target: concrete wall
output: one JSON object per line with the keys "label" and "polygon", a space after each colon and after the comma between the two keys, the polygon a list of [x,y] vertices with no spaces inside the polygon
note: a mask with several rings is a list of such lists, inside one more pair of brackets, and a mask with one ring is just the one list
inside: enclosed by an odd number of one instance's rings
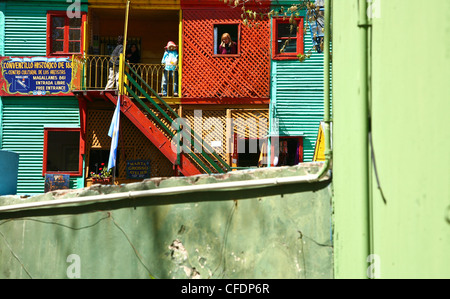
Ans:
{"label": "concrete wall", "polygon": [[[0,278],[65,278],[70,277],[93,278],[327,278],[333,278],[333,252],[331,236],[331,195],[329,179],[315,183],[305,183],[267,187],[190,193],[95,203],[60,206],[0,213]],[[303,166],[248,172],[238,172],[222,176],[207,176],[150,180],[140,183],[118,186],[93,186],[88,189],[73,190],[62,193],[55,192],[24,199],[16,197],[0,197],[0,205],[70,198],[80,198],[84,196],[188,185],[214,184],[215,183],[303,175],[307,172],[316,173],[319,167],[316,163]]]}

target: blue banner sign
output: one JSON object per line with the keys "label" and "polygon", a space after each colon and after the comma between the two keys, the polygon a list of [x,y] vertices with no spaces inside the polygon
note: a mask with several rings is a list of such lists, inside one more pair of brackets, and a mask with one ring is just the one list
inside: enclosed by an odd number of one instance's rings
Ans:
{"label": "blue banner sign", "polygon": [[72,61],[67,57],[2,57],[0,59],[1,63],[0,92],[0,96],[47,95],[67,95],[70,91],[70,86],[72,75]]}

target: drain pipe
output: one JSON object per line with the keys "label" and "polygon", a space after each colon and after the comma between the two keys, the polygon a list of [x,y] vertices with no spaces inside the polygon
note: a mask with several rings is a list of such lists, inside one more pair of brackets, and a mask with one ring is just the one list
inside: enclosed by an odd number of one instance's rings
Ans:
{"label": "drain pipe", "polygon": [[[369,140],[368,136],[369,132],[369,88],[368,83],[369,47],[369,31],[370,25],[367,12],[368,8],[367,0],[358,0],[359,14],[359,19],[358,23],[359,31],[358,40],[361,53],[360,58],[359,65],[361,76],[359,82],[360,93],[359,106],[354,109],[359,111],[360,119],[360,135],[356,136],[363,146],[361,148],[356,162],[361,164],[361,178],[359,182],[362,186],[361,199],[364,206],[362,208],[366,210],[366,215],[361,215],[361,224],[365,229],[366,241],[361,246],[362,251],[368,259],[373,249],[372,237],[373,237],[371,221],[371,209],[372,205],[369,188]],[[367,273],[368,264],[362,263],[363,275]],[[369,263],[369,260],[364,261]]]}
{"label": "drain pipe", "polygon": [[263,187],[303,183],[313,183],[327,180],[327,177],[319,177],[318,174],[307,174],[309,175],[276,178],[262,179],[230,182],[207,184],[183,186],[151,189],[152,190],[133,191],[110,194],[60,199],[51,200],[10,205],[4,206],[0,206],[0,213],[29,209],[48,207],[61,207],[76,204],[83,204],[112,201],[116,200],[140,198],[145,197],[181,194],[185,194],[189,192],[201,192],[225,190],[240,188]]}
{"label": "drain pipe", "polygon": [[330,70],[331,72],[330,63],[331,62],[330,55],[330,45],[332,30],[331,20],[332,6],[332,0],[325,0],[324,3],[325,10],[324,21],[324,123],[325,151],[324,153],[325,157],[325,161],[323,166],[321,170],[318,175],[319,178],[325,174],[329,170],[331,166],[332,153],[331,144],[331,134],[330,130],[331,120],[330,108],[331,96],[331,79]]}

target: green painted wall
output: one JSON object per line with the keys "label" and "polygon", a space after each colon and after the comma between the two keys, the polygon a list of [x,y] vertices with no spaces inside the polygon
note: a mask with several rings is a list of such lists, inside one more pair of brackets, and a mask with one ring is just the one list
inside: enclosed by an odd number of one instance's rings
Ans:
{"label": "green painted wall", "polygon": [[[77,99],[64,97],[54,98],[40,98],[30,97],[5,97],[1,99],[3,106],[2,114],[0,118],[0,129],[1,147],[6,150],[11,150],[20,154],[18,194],[33,194],[44,193],[44,178],[42,177],[43,135],[43,126],[70,127],[79,127],[79,112]],[[47,25],[47,11],[52,10],[66,11],[73,3],[62,0],[29,0],[27,1],[3,1],[0,5],[0,37],[1,41],[0,54],[8,56],[46,56]],[[85,182],[80,178],[71,178],[71,186],[75,188],[83,187]],[[81,11],[87,11],[87,1],[83,0],[80,6]]]}
{"label": "green painted wall", "polygon": [[0,149],[3,149],[3,100],[1,96],[0,99]]}
{"label": "green painted wall", "polygon": [[[44,134],[44,127],[73,128],[80,128],[80,122],[78,100],[72,97],[4,97],[2,99],[3,107],[2,120],[2,149],[13,151],[19,154],[18,190],[18,194],[38,194],[44,192],[44,177],[42,176],[43,158]],[[77,188],[85,186],[83,178],[71,178],[71,187]]]}
{"label": "green painted wall", "polygon": [[[331,237],[331,194],[329,180],[317,183],[306,183],[258,188],[231,189],[227,191],[189,192],[177,195],[161,195],[147,198],[129,199],[93,204],[20,211],[15,213],[0,213],[0,278],[66,278],[75,265],[74,255],[79,256],[80,278],[151,278],[161,278],[333,278],[333,251]],[[171,187],[303,175],[307,172],[316,173],[320,167],[315,165],[249,172],[236,172],[222,176],[206,176],[185,178],[155,179],[144,182],[120,186],[93,186],[89,189],[73,190],[64,197],[71,198],[93,195]],[[55,192],[23,200],[13,197],[0,197],[0,205],[57,199],[62,197]]]}
{"label": "green painted wall", "polygon": [[[5,51],[4,55],[9,56],[46,56],[47,17],[47,11],[52,10],[58,10],[65,11],[73,3],[62,0],[32,0],[30,1],[8,1],[0,8],[4,9],[5,21]],[[81,11],[87,11],[86,1],[82,1]]]}
{"label": "green painted wall", "polygon": [[0,3],[0,55],[3,56],[4,56],[5,37],[5,12],[6,4],[4,3]]}
{"label": "green painted wall", "polygon": [[368,134],[366,121],[368,112],[361,107],[364,100],[360,98],[362,89],[360,81],[364,79],[365,74],[358,66],[362,65],[363,54],[365,50],[358,25],[358,1],[347,1],[333,6],[333,97],[334,101],[333,120],[333,185],[334,189],[333,204],[335,214],[334,221],[334,237],[336,249],[335,256],[335,272],[337,278],[367,278],[366,272],[368,267],[366,260],[369,253],[368,214],[368,153],[367,144]]}
{"label": "green painted wall", "polygon": [[[303,62],[299,62],[298,59],[292,60],[271,60],[271,100],[270,109],[271,117],[277,119],[279,124],[278,133],[282,136],[296,136],[303,135],[304,157],[305,162],[312,161],[320,122],[323,120],[323,100],[324,96],[323,79],[323,55],[313,51],[311,57]],[[304,37],[304,48],[306,54],[313,46],[309,27]],[[285,9],[298,2],[292,1],[272,1],[273,9],[279,9],[282,5]],[[305,16],[305,10],[300,16]]]}
{"label": "green painted wall", "polygon": [[[373,8],[377,9],[372,20],[371,41],[365,49],[361,36],[363,22],[358,17],[358,0],[348,0],[334,5],[333,18],[333,97],[334,101],[333,128],[333,174],[335,225],[335,273],[337,278],[357,277],[366,279],[368,266],[382,278],[450,278],[450,261],[447,256],[450,251],[450,159],[448,153],[450,142],[447,120],[450,104],[448,100],[450,71],[450,2],[443,0],[433,2],[435,9],[432,18],[424,18],[425,3],[419,0],[397,1],[379,0]],[[369,83],[369,100],[366,111],[361,101],[364,90],[360,79],[365,77],[363,66],[363,54],[367,50],[372,79]],[[380,184],[385,198],[385,203],[377,186],[374,169],[367,144],[369,111],[372,116],[373,146]],[[375,260],[366,261],[368,254],[375,254]]]}
{"label": "green painted wall", "polygon": [[[4,56],[5,40],[5,16],[4,11],[5,13],[6,3],[1,2],[3,3],[0,3],[0,56]],[[0,99],[0,149],[2,149],[2,138],[3,132],[2,133],[3,108],[3,104],[1,96]]]}

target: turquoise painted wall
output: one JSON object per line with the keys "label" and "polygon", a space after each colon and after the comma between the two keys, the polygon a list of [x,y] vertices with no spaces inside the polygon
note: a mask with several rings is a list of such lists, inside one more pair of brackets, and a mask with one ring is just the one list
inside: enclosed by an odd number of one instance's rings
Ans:
{"label": "turquoise painted wall", "polygon": [[[60,10],[65,11],[72,3],[62,0],[46,0],[44,1],[36,0],[30,1],[6,1],[3,6],[5,18],[5,51],[4,55],[9,56],[46,56],[47,12],[48,10]],[[87,5],[82,0],[81,11],[87,11]]]}
{"label": "turquoise painted wall", "polygon": [[5,38],[5,13],[6,3],[2,3],[4,2],[0,3],[0,55],[3,56],[4,56]]}
{"label": "turquoise painted wall", "polygon": [[[1,102],[0,131],[1,145],[2,149],[15,151],[20,154],[18,188],[18,194],[35,194],[44,192],[44,179],[42,175],[43,137],[43,128],[52,126],[61,127],[80,127],[79,112],[77,99],[73,97],[31,97],[2,97]],[[5,56],[46,56],[47,22],[47,11],[52,10],[66,11],[72,3],[62,0],[34,0],[30,1],[8,1],[0,3],[0,38],[3,38],[0,49]],[[71,187],[75,188],[84,187],[84,181],[80,178],[71,178]],[[87,2],[83,0],[80,6],[81,11],[87,11]],[[4,21],[4,30],[2,31],[2,21]]]}
{"label": "turquoise painted wall", "polygon": [[[44,192],[44,177],[42,176],[43,156],[44,134],[44,127],[54,127],[63,128],[72,127],[80,128],[80,122],[78,101],[73,97],[2,97],[3,104],[2,143],[2,149],[13,151],[19,154],[18,194],[36,194]],[[71,187],[75,188],[84,187],[84,182],[83,178],[71,178]]]}
{"label": "turquoise painted wall", "polygon": [[0,98],[0,150],[2,149],[3,145],[3,100],[1,96]]}
{"label": "turquoise painted wall", "polygon": [[[271,60],[271,100],[270,109],[271,117],[276,118],[279,124],[279,134],[282,136],[294,136],[303,135],[304,157],[304,162],[312,161],[319,127],[320,123],[323,119],[323,99],[324,95],[323,80],[323,53],[320,54],[313,50],[311,57],[303,62],[297,60]],[[313,45],[309,28],[304,36],[304,47],[305,53],[309,51]],[[273,1],[273,9],[278,9],[282,6],[288,8],[291,4],[299,2],[291,1]],[[305,10],[300,14],[305,17]]]}
{"label": "turquoise painted wall", "polygon": [[[5,13],[6,3],[2,2],[1,4],[0,2],[0,55],[4,57],[5,39]],[[2,122],[3,116],[2,118],[3,112],[2,114],[3,106],[2,99],[0,96],[0,149],[2,149]]]}

